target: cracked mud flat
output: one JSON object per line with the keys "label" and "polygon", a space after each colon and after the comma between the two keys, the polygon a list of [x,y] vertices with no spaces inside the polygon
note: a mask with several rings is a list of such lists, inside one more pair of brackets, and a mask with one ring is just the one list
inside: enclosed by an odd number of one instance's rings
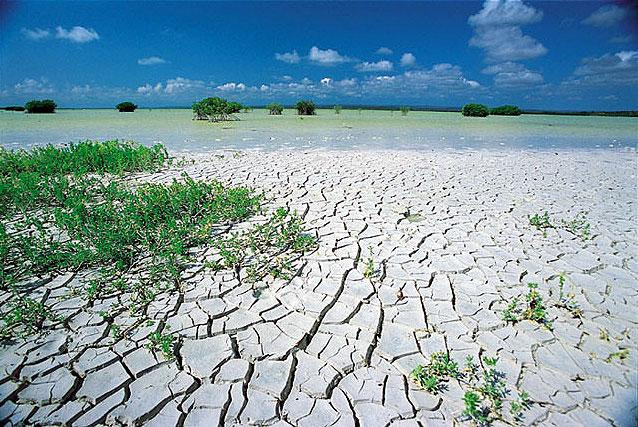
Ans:
{"label": "cracked mud flat", "polygon": [[[1,348],[0,417],[3,425],[35,424],[260,425],[338,426],[451,425],[463,410],[461,387],[451,381],[448,390],[436,396],[420,390],[409,379],[410,371],[435,351],[446,351],[461,364],[466,355],[497,356],[510,386],[528,391],[534,403],[524,419],[526,424],[631,426],[636,424],[638,271],[636,225],[636,154],[632,152],[522,152],[518,153],[310,152],[295,151],[231,156],[197,155],[195,164],[170,171],[175,177],[184,169],[195,178],[215,178],[265,191],[271,207],[286,205],[304,214],[307,229],[318,237],[319,249],[303,257],[297,276],[290,281],[272,280],[257,293],[227,272],[212,273],[195,267],[186,271],[182,290],[154,301],[150,316],[171,326],[170,332],[178,336],[177,357],[169,362],[143,346],[153,327],[141,326],[130,338],[114,339],[98,311],[123,301],[99,300],[89,307],[80,297],[63,297],[81,284],[81,275],[66,274],[37,284],[31,293],[68,320],[42,335]],[[527,321],[506,325],[500,314],[512,297],[525,294],[527,282],[537,282],[554,323],[553,331]],[[549,229],[546,237],[529,224],[527,216],[547,210],[556,222],[586,210],[592,237],[585,241],[564,230]],[[556,290],[560,273],[564,273],[583,312],[581,320],[552,305],[549,288]],[[370,281],[362,276],[370,249],[379,273]],[[630,350],[626,360],[604,360],[621,348]],[[166,173],[143,178],[164,181],[171,177]],[[136,320],[122,315],[117,324],[129,325]],[[601,330],[608,331],[609,340],[601,340]]]}

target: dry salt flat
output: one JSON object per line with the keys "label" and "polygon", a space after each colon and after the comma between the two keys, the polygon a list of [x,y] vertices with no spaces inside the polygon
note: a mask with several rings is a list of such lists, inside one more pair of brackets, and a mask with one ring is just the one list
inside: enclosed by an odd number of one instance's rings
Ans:
{"label": "dry salt flat", "polygon": [[[216,178],[226,182],[249,185],[266,193],[269,207],[288,206],[303,214],[308,231],[316,235],[320,246],[297,263],[298,273],[291,281],[272,280],[254,289],[227,272],[214,273],[194,267],[184,273],[184,289],[156,300],[149,311],[155,319],[165,321],[178,338],[177,357],[169,362],[143,346],[151,327],[143,327],[127,338],[114,339],[97,310],[116,301],[98,301],[89,307],[81,298],[61,298],[82,279],[67,274],[34,288],[34,292],[69,320],[44,335],[1,348],[0,417],[5,425],[33,424],[112,425],[267,425],[324,426],[455,425],[463,410],[462,389],[454,379],[438,396],[422,390],[408,378],[412,369],[440,350],[462,363],[466,356],[496,356],[511,390],[527,390],[533,402],[522,423],[547,425],[636,426],[638,265],[636,171],[636,152],[536,151],[513,152],[284,151],[192,156],[196,163],[171,170],[173,177],[184,170],[197,179]],[[514,296],[526,294],[528,282],[537,282],[553,323],[552,331],[528,320],[507,325],[501,313]],[[546,211],[556,223],[586,210],[592,238],[584,240],[562,228],[548,229],[546,235],[529,224],[528,216]],[[554,303],[560,273],[583,313],[579,319]],[[362,276],[369,257],[379,270],[370,280]],[[608,355],[627,349],[625,359]],[[166,173],[143,179],[167,180]],[[134,321],[122,315],[121,324]]]}

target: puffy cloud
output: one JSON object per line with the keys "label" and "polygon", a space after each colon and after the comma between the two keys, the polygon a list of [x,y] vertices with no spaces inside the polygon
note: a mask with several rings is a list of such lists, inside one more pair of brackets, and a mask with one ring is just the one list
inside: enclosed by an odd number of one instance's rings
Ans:
{"label": "puffy cloud", "polygon": [[167,94],[173,94],[180,93],[196,89],[205,89],[205,83],[199,80],[192,80],[180,77],[178,77],[174,79],[168,79],[165,84],[164,91]]}
{"label": "puffy cloud", "polygon": [[394,52],[389,48],[385,47],[380,47],[376,52],[377,54],[382,55],[390,55]]}
{"label": "puffy cloud", "polygon": [[84,27],[80,26],[75,26],[69,30],[67,30],[60,26],[56,27],[56,38],[65,39],[77,43],[84,43],[99,39],[99,35],[94,29],[90,28],[88,29]]}
{"label": "puffy cloud", "polygon": [[260,87],[260,91],[262,92],[266,92],[270,90],[270,86],[265,84],[262,84]]}
{"label": "puffy cloud", "polygon": [[621,51],[616,53],[608,53],[596,58],[584,58],[581,65],[574,72],[575,79],[582,83],[601,85],[626,85],[630,86],[638,84],[638,51]]}
{"label": "puffy cloud", "polygon": [[615,5],[604,5],[591,14],[591,15],[582,21],[583,24],[598,27],[610,27],[617,24],[627,16],[627,9]]}
{"label": "puffy cloud", "polygon": [[217,85],[217,89],[223,91],[242,91],[246,90],[246,84],[242,83],[229,82],[222,85],[218,86]]}
{"label": "puffy cloud", "polygon": [[52,85],[50,85],[47,79],[43,78],[38,80],[30,78],[25,78],[24,80],[14,85],[15,93],[20,94],[48,94],[56,92]]}
{"label": "puffy cloud", "polygon": [[160,57],[156,56],[149,56],[151,57],[142,58],[138,59],[137,63],[140,65],[148,66],[153,65],[163,64],[167,61]]}
{"label": "puffy cloud", "polygon": [[320,79],[320,83],[324,86],[330,86],[333,80],[332,78],[327,77]]}
{"label": "puffy cloud", "polygon": [[23,36],[28,39],[36,41],[41,40],[47,38],[51,35],[50,31],[48,29],[44,29],[36,28],[32,29],[22,28],[20,31]]}
{"label": "puffy cloud", "polygon": [[517,71],[497,73],[494,77],[494,84],[499,87],[510,88],[522,87],[526,88],[532,85],[542,84],[544,81],[543,76],[539,73],[524,68],[523,70]]}
{"label": "puffy cloud", "polygon": [[137,92],[141,94],[146,95],[161,93],[162,89],[163,88],[162,83],[158,83],[154,86],[150,85],[148,83],[144,85],[137,88]]}
{"label": "puffy cloud", "polygon": [[519,26],[541,21],[543,13],[530,6],[525,5],[521,0],[486,0],[481,11],[476,14],[469,17],[468,21],[473,27],[492,26]]}
{"label": "puffy cloud", "polygon": [[474,36],[470,39],[469,45],[485,49],[487,62],[500,62],[521,60],[535,58],[543,55],[548,51],[542,44],[532,37],[523,34],[519,26],[539,21],[542,17],[542,13],[534,8],[526,5],[521,0],[486,0],[481,11],[469,17],[468,21],[475,31]]}
{"label": "puffy cloud", "polygon": [[369,62],[363,62],[356,65],[356,69],[361,72],[376,72],[391,71],[393,68],[393,63],[387,60],[383,60],[371,63]]}
{"label": "puffy cloud", "polygon": [[275,57],[277,60],[292,64],[295,64],[300,62],[300,57],[295,49],[291,52],[283,53],[275,53]]}
{"label": "puffy cloud", "polygon": [[353,60],[349,58],[340,54],[335,50],[331,49],[327,49],[323,50],[313,45],[309,52],[308,59],[312,62],[316,63],[320,65],[325,65],[329,66],[352,61]]}
{"label": "puffy cloud", "polygon": [[404,67],[410,67],[415,65],[416,63],[416,57],[411,53],[405,53],[401,56],[400,65]]}

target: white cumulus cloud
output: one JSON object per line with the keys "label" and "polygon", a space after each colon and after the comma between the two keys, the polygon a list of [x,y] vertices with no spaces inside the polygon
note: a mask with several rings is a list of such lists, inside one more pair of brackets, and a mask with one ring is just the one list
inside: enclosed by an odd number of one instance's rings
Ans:
{"label": "white cumulus cloud", "polygon": [[387,60],[383,60],[376,62],[363,62],[356,65],[356,69],[361,72],[378,72],[391,71],[393,68],[393,63]]}
{"label": "white cumulus cloud", "polygon": [[20,31],[23,36],[28,39],[36,41],[41,40],[47,38],[51,35],[50,31],[48,29],[44,29],[36,28],[32,29],[22,28]]}
{"label": "white cumulus cloud", "polygon": [[49,94],[55,92],[55,90],[45,77],[38,80],[30,78],[25,78],[24,80],[14,85],[14,89],[16,93],[21,94]]}
{"label": "white cumulus cloud", "polygon": [[301,59],[296,50],[291,51],[293,52],[279,53],[275,53],[275,58],[280,61],[288,63],[293,64],[299,63]]}
{"label": "white cumulus cloud", "polygon": [[69,40],[75,43],[84,43],[99,39],[99,35],[95,30],[91,28],[87,28],[80,26],[75,26],[68,30],[60,26],[56,27],[56,38]]}
{"label": "white cumulus cloud", "polygon": [[338,51],[331,49],[327,49],[323,50],[313,45],[309,52],[308,59],[312,62],[322,65],[333,65],[352,61],[346,56],[341,55]]}
{"label": "white cumulus cloud", "polygon": [[162,83],[158,83],[154,86],[148,83],[144,85],[137,88],[137,92],[141,94],[148,95],[153,94],[153,93],[157,94],[161,92],[163,87]]}
{"label": "white cumulus cloud", "polygon": [[617,24],[627,16],[627,9],[615,5],[604,5],[598,9],[581,22],[584,24],[596,27],[610,27]]}
{"label": "white cumulus cloud", "polygon": [[525,5],[521,0],[485,0],[482,10],[468,18],[469,24],[474,27],[474,36],[470,39],[469,44],[483,49],[486,54],[486,60],[491,63],[521,60],[535,58],[543,55],[548,51],[541,43],[532,37],[523,34],[520,26],[536,22],[542,19],[543,13],[531,6]]}
{"label": "white cumulus cloud", "polygon": [[394,52],[389,48],[385,47],[380,47],[376,52],[377,54],[382,55],[390,55]]}
{"label": "white cumulus cloud", "polygon": [[401,56],[400,65],[404,67],[410,67],[415,65],[416,63],[416,58],[413,54],[408,52],[409,53],[405,53]]}
{"label": "white cumulus cloud", "polygon": [[246,85],[243,83],[242,83],[229,82],[219,86],[217,86],[217,89],[223,91],[243,91],[246,89]]}

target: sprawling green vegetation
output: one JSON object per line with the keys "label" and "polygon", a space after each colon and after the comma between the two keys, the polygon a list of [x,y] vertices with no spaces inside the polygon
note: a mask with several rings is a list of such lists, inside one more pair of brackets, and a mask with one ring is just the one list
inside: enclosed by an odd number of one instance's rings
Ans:
{"label": "sprawling green vegetation", "polygon": [[519,107],[510,105],[505,105],[497,107],[491,109],[490,112],[491,115],[517,116],[522,114],[522,110]]}
{"label": "sprawling green vegetation", "polygon": [[296,103],[295,107],[297,110],[298,115],[314,115],[315,113],[316,107],[313,101],[305,100],[301,100]]}
{"label": "sprawling green vegetation", "polygon": [[489,109],[485,105],[479,104],[471,103],[463,106],[461,111],[463,116],[478,117],[485,117],[489,115]]}
{"label": "sprawling green vegetation", "polygon": [[214,122],[233,120],[238,120],[233,114],[240,112],[242,108],[242,104],[232,101],[230,102],[223,98],[217,97],[209,97],[197,102],[192,105],[192,109],[194,114],[194,119],[199,120],[206,120]]}
{"label": "sprawling green vegetation", "polygon": [[26,108],[22,106],[7,106],[1,109],[8,111],[13,111],[20,112],[25,111]]}
{"label": "sprawling green vegetation", "polygon": [[552,323],[547,317],[547,309],[541,296],[538,291],[538,284],[534,283],[528,283],[528,292],[525,296],[525,300],[522,305],[519,297],[514,297],[504,311],[501,317],[507,322],[516,323],[522,320],[529,320],[544,326],[548,329],[552,329]]}
{"label": "sprawling green vegetation", "polygon": [[281,115],[283,112],[284,108],[281,104],[275,103],[271,103],[266,106],[266,107],[269,111],[270,116],[271,115]]}
{"label": "sprawling green vegetation", "polygon": [[120,112],[134,112],[138,107],[137,105],[131,102],[127,101],[120,103],[116,105],[116,109]]}
{"label": "sprawling green vegetation", "polygon": [[[413,370],[410,376],[415,383],[428,392],[436,394],[445,389],[447,382],[453,379],[458,381],[464,392],[463,398],[465,409],[462,415],[462,419],[474,422],[478,425],[489,425],[496,422],[503,422],[507,424],[517,423],[522,421],[524,413],[531,405],[528,393],[522,390],[516,397],[507,399],[510,392],[505,381],[505,374],[496,369],[498,358],[483,357],[481,366],[475,362],[471,355],[466,358],[465,368],[461,369],[456,361],[452,360],[448,354],[443,352],[436,352],[431,355],[429,363],[425,365],[417,365]],[[505,413],[503,406],[506,401],[509,401],[509,414]]]}
{"label": "sprawling green vegetation", "polygon": [[26,103],[25,106],[27,113],[54,113],[57,106],[53,100],[49,99],[45,99],[43,100],[32,100]]}
{"label": "sprawling green vegetation", "polygon": [[[170,162],[163,146],[145,147],[137,144],[112,141],[101,143],[88,141],[61,148],[46,146],[29,152],[0,150],[0,202],[4,208],[0,214],[0,289],[11,290],[11,300],[0,309],[0,338],[22,336],[38,331],[46,320],[56,320],[50,310],[21,289],[21,281],[30,277],[69,271],[91,271],[81,294],[89,300],[127,293],[128,306],[115,308],[115,313],[103,313],[115,335],[126,334],[113,321],[118,312],[129,310],[132,314],[143,316],[148,305],[159,293],[179,291],[180,273],[193,260],[191,248],[207,245],[216,248],[220,261],[215,268],[232,268],[238,275],[241,268],[255,282],[268,275],[281,278],[292,277],[294,257],[314,247],[314,238],[302,232],[302,219],[281,208],[265,223],[226,238],[222,231],[260,211],[263,197],[247,187],[228,187],[216,181],[201,182],[184,175],[170,183],[128,183],[122,175],[127,172],[155,171]],[[160,348],[165,355],[169,346],[164,335],[158,334],[151,348]]]}

